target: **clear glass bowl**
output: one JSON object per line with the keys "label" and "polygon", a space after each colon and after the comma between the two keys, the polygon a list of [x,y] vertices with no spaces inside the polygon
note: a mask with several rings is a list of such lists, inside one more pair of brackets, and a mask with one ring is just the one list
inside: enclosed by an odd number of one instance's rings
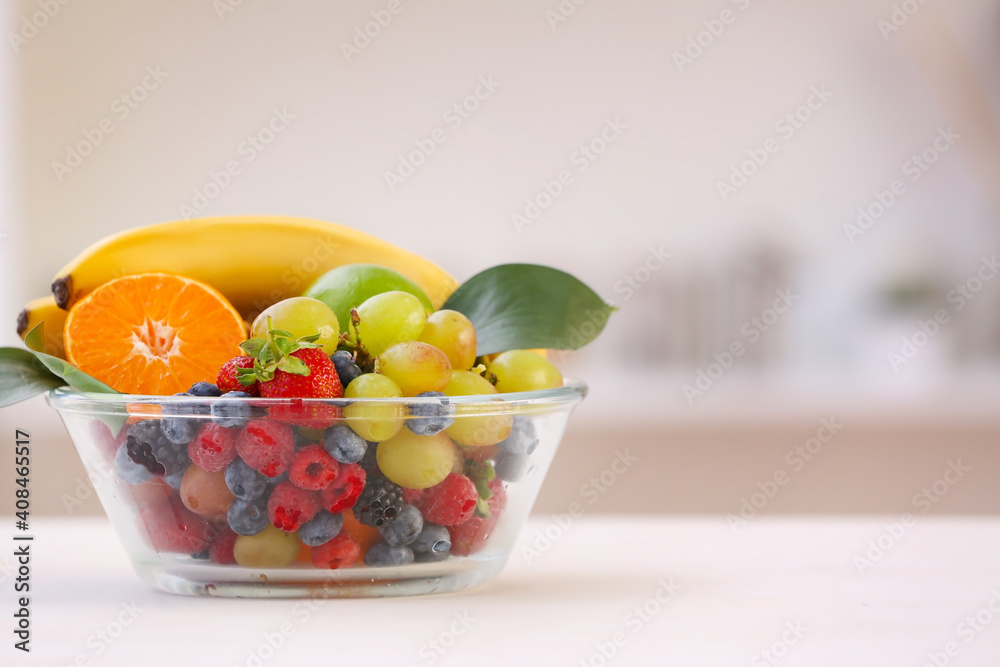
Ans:
{"label": "clear glass bowl", "polygon": [[[436,441],[439,477],[442,440],[455,447],[453,470],[477,479],[493,494],[468,521],[447,528],[448,537],[433,543],[438,553],[452,545],[448,557],[431,563],[431,551],[404,565],[367,566],[362,558],[347,567],[314,566],[311,549],[301,546],[294,562],[273,566],[231,564],[233,549],[210,544],[226,533],[233,543],[224,508],[233,498],[216,492],[214,508],[191,501],[190,487],[180,485],[185,473],[164,474],[188,468],[185,434],[193,437],[209,424],[224,426],[238,442],[246,420],[276,422],[269,427],[294,438],[296,450],[310,443],[324,444],[325,433],[339,424],[358,425],[364,418],[377,417],[379,427],[397,428],[392,421],[405,422],[400,433],[416,431],[432,417],[414,417],[411,413],[419,403],[435,404],[435,398],[363,399],[237,399],[250,410],[220,410],[219,398],[171,397],[83,393],[62,388],[51,391],[47,400],[61,416],[91,478],[101,480],[95,490],[139,576],[157,589],[180,594],[231,597],[355,597],[412,595],[461,590],[486,581],[501,572],[533,504],[560,441],[571,410],[587,393],[585,384],[568,380],[561,388],[531,392],[450,398],[455,422],[430,441],[412,437],[408,453],[418,452],[413,461],[422,461],[423,448]],[[342,530],[364,549],[380,537],[376,529],[347,518]],[[143,438],[159,444],[170,469],[148,458],[150,447],[143,448]],[[376,452],[356,464],[368,469],[368,480],[379,476]],[[419,494],[404,490],[408,501],[420,506]],[[166,439],[162,426],[169,418],[172,440]],[[457,441],[494,442],[498,444],[467,446]],[[319,491],[310,492],[319,507],[325,502]],[[239,538],[251,553],[261,548]],[[280,477],[268,480],[266,497]],[[290,548],[282,542],[283,564]],[[396,457],[396,464],[412,460],[408,456]],[[215,472],[215,488],[224,474]]]}

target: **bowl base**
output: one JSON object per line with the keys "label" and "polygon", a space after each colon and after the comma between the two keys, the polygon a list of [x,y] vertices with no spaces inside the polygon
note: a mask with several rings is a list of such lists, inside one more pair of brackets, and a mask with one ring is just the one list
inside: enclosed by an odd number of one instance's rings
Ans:
{"label": "bowl base", "polygon": [[231,598],[272,598],[279,599],[312,598],[317,599],[411,596],[453,592],[471,588],[492,579],[503,569],[506,558],[452,558],[442,563],[412,564],[400,567],[359,567],[342,570],[319,570],[309,567],[274,570],[250,570],[236,566],[200,565],[189,562],[145,564],[135,564],[135,569],[142,579],[158,590],[180,595]]}

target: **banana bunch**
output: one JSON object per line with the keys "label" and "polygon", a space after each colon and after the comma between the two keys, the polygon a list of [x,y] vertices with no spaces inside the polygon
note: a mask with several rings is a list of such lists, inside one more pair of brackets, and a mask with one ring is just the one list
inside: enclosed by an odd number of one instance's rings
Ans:
{"label": "banana bunch", "polygon": [[52,284],[52,296],[33,300],[18,317],[18,332],[22,337],[39,322],[45,322],[46,346],[62,355],[62,328],[68,310],[83,296],[114,278],[138,273],[155,272],[173,273],[202,281],[218,289],[249,322],[267,307],[283,299],[301,294],[320,276],[341,264],[370,263],[390,268],[411,279],[423,289],[437,309],[457,287],[455,280],[438,266],[417,255],[352,228],[317,220],[280,216],[235,216],[175,221],[143,227],[115,234],[95,243],[59,271]]}

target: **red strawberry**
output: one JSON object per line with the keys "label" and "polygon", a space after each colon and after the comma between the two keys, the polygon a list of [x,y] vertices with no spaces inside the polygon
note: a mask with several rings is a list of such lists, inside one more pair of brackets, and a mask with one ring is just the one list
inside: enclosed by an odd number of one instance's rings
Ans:
{"label": "red strawberry", "polygon": [[366,475],[364,468],[357,464],[341,464],[336,480],[319,493],[321,507],[334,515],[354,506],[365,485]]}
{"label": "red strawberry", "polygon": [[273,379],[260,382],[260,396],[267,398],[340,398],[343,394],[342,387],[335,366],[328,356],[320,348],[304,348],[292,352],[289,356],[294,357],[305,363],[309,370],[309,375],[299,375],[279,369],[275,369]]}
{"label": "red strawberry", "polygon": [[472,518],[476,508],[479,495],[476,487],[472,480],[464,475],[450,473],[443,481],[426,491],[418,506],[426,520],[440,525],[449,526],[463,523]]}
{"label": "red strawberry", "polygon": [[458,556],[467,556],[480,550],[491,535],[506,504],[506,494],[501,481],[496,478],[487,485],[494,493],[487,501],[491,513],[491,517],[483,517],[475,516],[461,524],[448,527],[452,542],[451,554]]}
{"label": "red strawberry", "polygon": [[317,568],[335,569],[347,567],[357,561],[361,554],[361,548],[345,531],[341,531],[338,535],[324,544],[313,548],[311,554],[313,565]]}
{"label": "red strawberry", "polygon": [[237,373],[237,369],[244,369],[253,368],[254,364],[254,358],[247,356],[240,356],[232,359],[224,364],[219,371],[216,384],[221,393],[226,393],[232,391],[242,391],[248,393],[254,397],[259,396],[259,386],[256,381],[249,386],[241,384],[238,379]]}
{"label": "red strawberry", "polygon": [[143,508],[138,514],[154,550],[160,553],[194,554],[205,550],[217,534],[216,530],[204,519],[184,507],[176,500],[158,506]]}
{"label": "red strawberry", "polygon": [[219,535],[209,548],[209,556],[210,560],[216,563],[225,565],[236,564],[234,553],[234,548],[237,534],[227,526]]}
{"label": "red strawberry", "polygon": [[272,491],[267,504],[268,513],[272,524],[276,527],[286,532],[292,532],[296,530],[304,523],[313,518],[319,509],[317,499],[313,493],[299,488],[287,481],[278,484]]}

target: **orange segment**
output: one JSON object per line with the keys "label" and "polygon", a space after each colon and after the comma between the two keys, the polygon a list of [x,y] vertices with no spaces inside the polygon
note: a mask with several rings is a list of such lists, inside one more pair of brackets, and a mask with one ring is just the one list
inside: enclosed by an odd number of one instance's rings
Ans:
{"label": "orange segment", "polygon": [[184,391],[197,381],[213,381],[223,363],[242,353],[238,345],[246,339],[246,327],[241,317],[223,295],[209,285],[185,277],[162,273],[128,275],[105,283],[77,303],[70,311],[65,324],[64,337],[67,359],[72,364],[118,391],[133,394],[168,395]]}

